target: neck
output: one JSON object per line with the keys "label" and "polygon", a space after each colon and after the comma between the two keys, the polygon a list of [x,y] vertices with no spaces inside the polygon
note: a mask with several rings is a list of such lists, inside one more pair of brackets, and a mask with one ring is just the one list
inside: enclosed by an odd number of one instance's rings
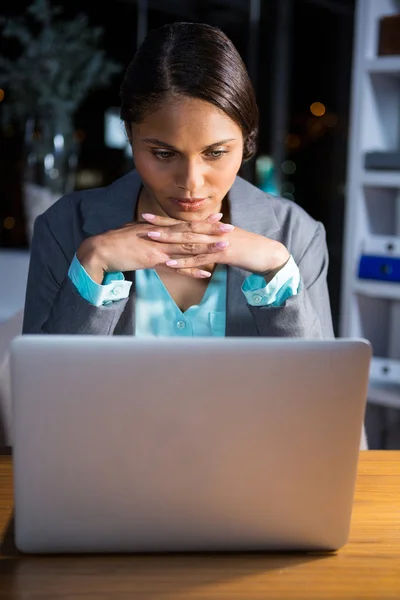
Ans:
{"label": "neck", "polygon": [[161,208],[154,199],[142,185],[139,195],[136,208],[136,220],[139,221],[141,220],[141,214],[146,213],[154,214],[158,216],[168,216]]}

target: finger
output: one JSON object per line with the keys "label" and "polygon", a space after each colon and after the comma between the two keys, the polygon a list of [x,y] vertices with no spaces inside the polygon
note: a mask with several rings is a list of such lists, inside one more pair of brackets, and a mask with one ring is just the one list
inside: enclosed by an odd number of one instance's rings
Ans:
{"label": "finger", "polygon": [[[169,217],[164,217],[156,215],[149,213],[144,213],[140,216],[147,222],[154,224],[154,225],[163,227],[177,225],[190,225],[191,223]],[[210,215],[204,222],[205,223],[213,224],[218,222],[222,218],[223,214],[221,213],[215,213]]]}
{"label": "finger", "polygon": [[174,229],[166,228],[160,231],[155,231],[153,230],[146,232],[147,237],[155,241],[171,244],[213,244],[218,242],[227,241],[221,235],[221,239],[216,238],[215,236],[198,233],[193,233],[192,231],[178,232]]}
{"label": "finger", "polygon": [[212,254],[220,252],[224,250],[229,246],[229,242],[227,240],[209,244],[193,244],[189,243],[185,244],[163,244],[156,247],[161,250],[169,256],[173,257],[180,256],[184,257],[188,255],[193,256],[197,255]]}
{"label": "finger", "polygon": [[226,241],[219,241],[215,243],[207,244],[180,244],[178,247],[180,252],[184,254],[188,254],[192,256],[212,254],[220,252],[224,250],[229,246],[229,242],[225,240]]}
{"label": "finger", "polygon": [[210,215],[207,217],[206,222],[210,223],[214,223],[220,221],[220,220],[223,216],[223,213],[215,213]]}
{"label": "finger", "polygon": [[[170,267],[176,270],[181,269],[190,269],[194,267],[201,267],[201,266],[209,263],[209,254],[199,254],[201,255],[192,256],[185,258],[176,258],[168,260],[165,264]],[[215,254],[213,258],[214,264],[219,261],[215,258],[219,254]]]}
{"label": "finger", "polygon": [[[159,231],[159,233],[164,235],[163,239],[167,240],[166,236],[172,233],[185,233],[190,234],[186,236],[184,241],[189,241],[194,239],[194,235],[198,234],[215,236],[216,235],[225,235],[232,232],[234,230],[234,226],[230,224],[220,223],[208,223],[204,221],[200,221],[196,222],[179,222],[178,224],[170,226],[167,231]],[[157,229],[152,230],[157,232]],[[158,237],[162,236],[155,236]]]}
{"label": "finger", "polygon": [[162,227],[174,225],[182,223],[182,221],[169,217],[164,217],[156,215],[149,213],[143,213],[141,216],[145,221]]}
{"label": "finger", "polygon": [[212,274],[208,271],[202,269],[194,268],[191,268],[187,269],[179,269],[175,272],[182,275],[187,276],[194,278],[210,278]]}

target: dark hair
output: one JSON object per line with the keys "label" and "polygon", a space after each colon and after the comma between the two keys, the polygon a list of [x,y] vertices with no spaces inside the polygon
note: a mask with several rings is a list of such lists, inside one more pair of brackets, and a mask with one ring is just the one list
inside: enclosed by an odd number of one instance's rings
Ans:
{"label": "dark hair", "polygon": [[205,24],[180,22],[165,25],[149,32],[127,69],[120,89],[121,107],[121,119],[127,123],[140,123],[148,112],[158,109],[167,93],[197,98],[214,104],[240,126],[244,139],[243,161],[250,159],[256,153],[256,140],[258,129],[258,110],[254,91],[244,63],[232,42],[219,28]]}

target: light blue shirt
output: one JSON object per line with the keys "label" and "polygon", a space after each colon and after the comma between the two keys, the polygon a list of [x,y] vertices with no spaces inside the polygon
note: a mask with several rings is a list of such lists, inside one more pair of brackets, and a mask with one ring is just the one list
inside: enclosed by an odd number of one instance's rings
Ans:
{"label": "light blue shirt", "polygon": [[[135,271],[136,307],[136,336],[175,336],[182,337],[213,336],[224,336],[226,319],[227,269],[225,265],[218,265],[210,279],[203,298],[200,304],[192,306],[184,312],[179,309],[154,269]],[[282,306],[288,298],[298,293],[300,282],[299,269],[291,256],[286,264],[268,284],[263,276],[252,274],[245,279],[242,289],[248,303],[253,306]],[[95,306],[100,306],[121,300],[128,297],[132,283],[125,280],[123,273],[107,273],[101,285],[92,280],[75,255],[70,267],[68,275],[82,297]]]}
{"label": "light blue shirt", "polygon": [[178,307],[170,295],[156,271],[152,269],[136,271],[136,303],[135,307],[136,315],[136,328],[135,335],[140,337],[153,336],[182,337],[216,336],[225,337],[226,305],[226,290],[227,270],[225,266],[218,265],[209,281],[205,292],[200,304],[191,306],[184,312]]}

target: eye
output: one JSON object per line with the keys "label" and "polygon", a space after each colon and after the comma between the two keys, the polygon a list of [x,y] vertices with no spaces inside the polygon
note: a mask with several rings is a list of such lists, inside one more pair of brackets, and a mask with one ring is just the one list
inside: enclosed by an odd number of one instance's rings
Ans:
{"label": "eye", "polygon": [[211,159],[218,159],[222,157],[223,155],[228,153],[228,151],[224,150],[212,150],[207,153],[207,157]]}
{"label": "eye", "polygon": [[160,160],[166,161],[174,157],[175,154],[173,152],[166,150],[153,150],[153,155]]}

